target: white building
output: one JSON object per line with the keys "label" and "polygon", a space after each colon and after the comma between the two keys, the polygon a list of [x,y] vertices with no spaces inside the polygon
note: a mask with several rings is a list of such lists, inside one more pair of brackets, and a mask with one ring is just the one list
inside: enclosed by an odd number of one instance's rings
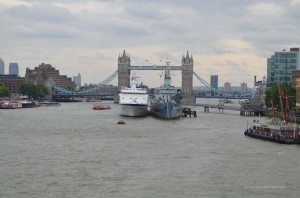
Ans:
{"label": "white building", "polygon": [[247,91],[247,83],[243,82],[241,83],[240,92],[242,93],[246,93]]}
{"label": "white building", "polygon": [[73,80],[76,86],[76,87],[80,87],[81,85],[81,75],[79,72],[77,76],[73,76]]}

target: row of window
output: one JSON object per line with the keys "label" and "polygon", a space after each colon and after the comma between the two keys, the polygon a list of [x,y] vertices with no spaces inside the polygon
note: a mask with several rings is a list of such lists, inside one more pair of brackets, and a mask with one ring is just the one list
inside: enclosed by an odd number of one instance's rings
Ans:
{"label": "row of window", "polygon": [[297,59],[276,59],[271,62],[272,63],[297,63]]}
{"label": "row of window", "polygon": [[284,65],[274,65],[274,69],[294,69],[295,70],[296,69],[296,65],[287,65],[287,67]]}

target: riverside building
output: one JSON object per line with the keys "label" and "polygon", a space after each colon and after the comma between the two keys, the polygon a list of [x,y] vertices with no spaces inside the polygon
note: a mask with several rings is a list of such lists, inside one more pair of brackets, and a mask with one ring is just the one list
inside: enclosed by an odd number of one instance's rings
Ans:
{"label": "riverside building", "polygon": [[0,74],[0,83],[1,83],[9,90],[11,97],[15,97],[18,98],[20,94],[20,88],[21,86],[24,82],[24,78],[20,77],[19,78],[16,74],[12,75],[6,75]]}
{"label": "riverside building", "polygon": [[43,63],[31,70],[28,68],[26,68],[25,81],[25,83],[36,84],[45,84],[46,86],[50,86],[54,84],[59,86],[62,87],[70,89],[75,89],[75,84],[72,80],[72,78],[70,78],[65,75],[61,75],[59,74],[59,70],[57,70],[49,64],[45,64]]}
{"label": "riverside building", "polygon": [[286,83],[291,85],[292,81],[292,72],[296,70],[300,70],[300,65],[299,48],[290,48],[290,50],[284,50],[280,52],[275,52],[271,57],[267,59],[267,87],[270,88],[276,83]]}

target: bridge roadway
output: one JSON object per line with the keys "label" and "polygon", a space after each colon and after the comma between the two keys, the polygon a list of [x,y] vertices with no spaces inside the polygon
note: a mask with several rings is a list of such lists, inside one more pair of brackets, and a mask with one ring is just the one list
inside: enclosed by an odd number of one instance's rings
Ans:
{"label": "bridge roadway", "polygon": [[129,66],[128,69],[131,70],[167,70],[165,69],[174,70],[182,70],[182,66]]}
{"label": "bridge roadway", "polygon": [[79,93],[73,92],[75,93],[66,93],[56,94],[52,94],[53,97],[60,97],[64,96],[73,97],[77,97],[92,96],[102,96],[106,97],[104,96],[109,96],[113,97],[115,95],[113,94],[95,94],[83,93]]}
{"label": "bridge roadway", "polygon": [[252,98],[252,97],[248,95],[246,96],[238,96],[240,95],[232,96],[205,96],[197,95],[196,98],[210,98],[225,99],[247,99]]}

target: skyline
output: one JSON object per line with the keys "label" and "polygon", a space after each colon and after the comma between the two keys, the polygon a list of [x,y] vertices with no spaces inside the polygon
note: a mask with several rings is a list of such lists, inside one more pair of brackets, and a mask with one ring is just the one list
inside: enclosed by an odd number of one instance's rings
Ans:
{"label": "skyline", "polygon": [[[212,0],[162,1],[105,0],[101,1],[91,0],[87,1],[77,0],[45,0],[41,2],[37,0],[0,0],[1,34],[0,41],[1,45],[0,56],[5,62],[5,72],[7,72],[9,63],[15,62],[19,63],[20,75],[24,77],[26,68],[32,69],[42,63],[50,64],[63,74],[72,77],[81,72],[82,83],[100,83],[117,69],[117,58],[124,50],[131,56],[131,65],[159,65],[166,61],[170,61],[172,65],[181,65],[182,56],[188,51],[193,56],[194,64],[194,71],[205,80],[210,83],[210,75],[218,75],[220,86],[229,81],[234,87],[245,81],[250,88],[256,75],[258,80],[267,75],[267,60],[274,52],[293,47],[300,47],[299,39],[300,27],[299,16],[300,0],[285,0],[265,1],[257,0],[249,1],[232,0],[222,1]],[[158,71],[135,71],[143,83],[152,86],[159,86],[162,82]],[[173,72],[172,84],[176,86],[181,85],[181,72]],[[194,87],[203,85],[194,77]]]}

